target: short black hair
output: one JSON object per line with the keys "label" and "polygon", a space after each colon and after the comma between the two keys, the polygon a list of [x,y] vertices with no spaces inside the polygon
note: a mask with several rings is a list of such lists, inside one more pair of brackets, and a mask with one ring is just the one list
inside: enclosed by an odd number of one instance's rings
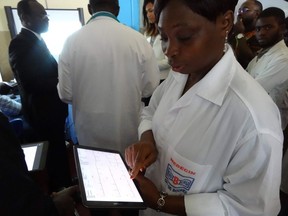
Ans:
{"label": "short black hair", "polygon": [[275,7],[270,7],[268,8],[267,8],[260,13],[257,19],[269,17],[274,17],[277,21],[279,25],[285,24],[285,14],[283,10],[279,8]]}
{"label": "short black hair", "polygon": [[99,11],[100,10],[106,9],[113,10],[118,9],[119,11],[119,1],[117,0],[89,0],[89,3],[92,8]]}
{"label": "short black hair", "polygon": [[254,4],[258,7],[260,13],[261,11],[262,13],[263,7],[263,6],[261,2],[257,0],[254,0]]}
{"label": "short black hair", "polygon": [[17,7],[17,12],[19,17],[21,17],[22,14],[29,14],[27,15],[31,14],[31,10],[29,2],[32,1],[36,1],[34,0],[22,0],[18,2]]}
{"label": "short black hair", "polygon": [[[217,18],[220,14],[223,14],[229,10],[233,11],[233,13],[238,2],[238,0],[179,0],[177,1],[181,1],[186,5],[194,12],[204,17],[210,21],[215,22]],[[162,10],[166,7],[170,0],[156,0],[154,7],[157,22],[158,24],[160,14]]]}

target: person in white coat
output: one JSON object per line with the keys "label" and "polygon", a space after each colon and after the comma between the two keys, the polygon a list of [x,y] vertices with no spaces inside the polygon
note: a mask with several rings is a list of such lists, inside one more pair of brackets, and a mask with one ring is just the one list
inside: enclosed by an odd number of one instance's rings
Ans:
{"label": "person in white coat", "polygon": [[60,98],[65,102],[72,104],[75,128],[79,144],[81,145],[97,147],[117,150],[124,153],[126,147],[132,142],[137,141],[137,129],[140,120],[139,118],[142,107],[141,97],[150,97],[159,83],[159,72],[157,64],[152,48],[142,34],[120,23],[117,19],[119,8],[118,0],[90,0],[88,7],[92,17],[84,27],[69,37],[65,43],[63,50],[59,58],[59,77],[58,90]]}
{"label": "person in white coat", "polygon": [[277,107],[265,91],[240,65],[235,58],[232,48],[224,42],[233,24],[234,10],[237,0],[157,0],[155,11],[163,44],[163,49],[168,58],[173,70],[166,79],[154,92],[149,105],[143,110],[141,123],[139,127],[140,141],[131,145],[126,149],[125,156],[127,163],[131,169],[131,178],[135,178],[149,208],[140,214],[145,215],[234,216],[276,216],[280,208],[279,192],[281,175],[281,162],[283,138],[280,115]]}
{"label": "person in white coat", "polygon": [[164,81],[166,79],[171,68],[169,64],[168,65],[168,60],[164,53],[163,52],[161,44],[161,36],[160,36],[157,28],[157,24],[155,23],[154,4],[154,0],[144,0],[142,9],[143,17],[144,34],[147,39],[147,40],[151,45],[153,48],[154,53],[157,60],[158,65],[160,72],[160,82]]}
{"label": "person in white coat", "polygon": [[285,27],[285,14],[282,9],[274,7],[270,7],[261,12],[256,22],[256,37],[261,47],[261,49],[255,58],[251,60],[246,69],[256,81],[260,83],[277,105],[280,111],[282,120],[282,130],[286,128],[288,121],[288,91],[287,93],[288,85],[288,49],[283,38]]}

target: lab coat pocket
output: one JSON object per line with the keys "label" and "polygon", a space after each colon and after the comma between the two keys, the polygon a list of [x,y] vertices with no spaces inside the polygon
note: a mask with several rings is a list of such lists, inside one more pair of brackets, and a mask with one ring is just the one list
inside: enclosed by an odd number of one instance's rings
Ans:
{"label": "lab coat pocket", "polygon": [[183,157],[174,151],[170,151],[170,153],[167,158],[166,168],[165,178],[165,182],[167,189],[173,193],[178,194],[186,194],[197,193],[201,192],[203,187],[207,181],[208,176],[211,171],[212,165],[204,165],[196,163]]}

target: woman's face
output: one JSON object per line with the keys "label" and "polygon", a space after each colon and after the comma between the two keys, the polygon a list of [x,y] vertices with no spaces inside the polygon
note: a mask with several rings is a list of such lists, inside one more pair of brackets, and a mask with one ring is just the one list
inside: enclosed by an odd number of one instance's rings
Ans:
{"label": "woman's face", "polygon": [[188,7],[178,0],[171,0],[161,12],[158,25],[162,41],[162,47],[169,60],[169,63],[174,71],[186,74],[195,74],[204,75],[219,61],[223,54],[224,43],[227,30],[223,27],[224,23],[223,18],[217,18],[216,22],[211,22],[205,18],[195,13]]}
{"label": "woman's face", "polygon": [[148,3],[145,8],[146,9],[147,17],[149,21],[149,23],[153,24],[154,22],[155,24],[155,19],[154,8],[154,4],[150,3]]}

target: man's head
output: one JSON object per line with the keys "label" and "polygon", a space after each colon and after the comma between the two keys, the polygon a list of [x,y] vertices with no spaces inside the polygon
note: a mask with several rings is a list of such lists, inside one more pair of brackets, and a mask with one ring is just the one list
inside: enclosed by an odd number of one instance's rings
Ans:
{"label": "man's head", "polygon": [[285,15],[284,11],[278,8],[274,7],[270,7],[262,11],[258,17],[257,21],[256,22],[256,37],[259,43],[262,48],[267,48],[272,46],[279,42],[279,41],[283,39],[283,36],[285,28]]}
{"label": "man's head", "polygon": [[91,15],[97,12],[101,11],[105,11],[109,12],[113,14],[117,17],[119,13],[119,9],[120,9],[118,0],[89,0],[88,9],[88,10]]}
{"label": "man's head", "polygon": [[245,28],[245,32],[248,32],[254,30],[257,18],[262,11],[263,8],[261,2],[260,2],[256,0],[246,0],[240,7],[238,11],[238,18],[241,19]]}
{"label": "man's head", "polygon": [[39,34],[43,33],[48,31],[49,21],[47,14],[43,6],[35,0],[23,0],[18,3],[17,8],[18,15],[20,19],[23,26]]}

